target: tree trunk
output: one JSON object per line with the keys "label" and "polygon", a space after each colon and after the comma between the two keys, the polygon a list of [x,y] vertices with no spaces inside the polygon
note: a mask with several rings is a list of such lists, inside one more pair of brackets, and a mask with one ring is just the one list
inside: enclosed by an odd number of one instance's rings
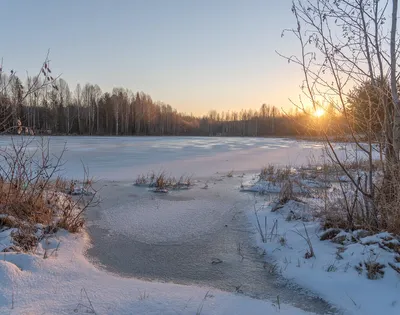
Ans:
{"label": "tree trunk", "polygon": [[390,44],[391,70],[390,68],[391,93],[394,105],[394,114],[393,133],[394,161],[397,162],[399,157],[400,147],[400,102],[398,93],[397,89],[396,70],[396,40],[397,22],[398,0],[393,0],[392,16],[391,37]]}

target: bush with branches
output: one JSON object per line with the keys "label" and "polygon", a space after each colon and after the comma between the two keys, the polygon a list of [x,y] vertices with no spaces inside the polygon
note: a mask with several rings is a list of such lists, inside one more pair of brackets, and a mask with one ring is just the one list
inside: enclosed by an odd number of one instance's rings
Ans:
{"label": "bush with branches", "polygon": [[[298,65],[304,74],[300,103],[296,104],[300,110],[309,115],[307,104],[312,104],[312,111],[328,111],[328,106],[345,118],[338,128],[338,135],[347,135],[353,146],[352,150],[361,152],[353,157],[356,161],[361,156],[365,159],[367,168],[361,172],[354,172],[348,168],[342,156],[333,144],[324,127],[320,124],[316,126],[324,138],[331,162],[344,173],[350,184],[341,196],[347,212],[362,214],[362,226],[377,230],[385,229],[400,232],[399,211],[397,205],[400,198],[400,113],[400,105],[398,83],[399,75],[397,62],[399,55],[400,42],[397,27],[398,0],[334,0],[294,0],[291,8],[296,21],[296,27],[284,31],[282,35],[289,33],[295,36],[300,45],[300,54],[296,56],[281,56]],[[346,216],[350,227],[354,225],[354,216]],[[374,159],[378,155],[381,162],[377,171]],[[351,197],[347,194],[351,189]]]}

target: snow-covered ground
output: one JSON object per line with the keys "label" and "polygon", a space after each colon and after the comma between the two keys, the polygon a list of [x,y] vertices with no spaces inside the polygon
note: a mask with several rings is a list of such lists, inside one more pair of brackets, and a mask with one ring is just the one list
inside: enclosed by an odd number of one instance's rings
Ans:
{"label": "snow-covered ground", "polygon": [[[275,212],[270,211],[275,203],[261,199],[257,204],[257,214],[260,225],[257,231],[261,230],[264,237],[264,241],[259,231],[256,235],[258,246],[267,252],[267,260],[275,264],[279,273],[303,287],[318,293],[319,296],[341,309],[347,314],[373,315],[378,314],[400,314],[400,274],[392,269],[388,264],[388,262],[400,269],[400,263],[396,263],[394,251],[390,250],[386,243],[391,243],[396,246],[400,244],[398,240],[386,233],[370,236],[364,236],[360,233],[341,233],[336,237],[337,243],[328,240],[320,241],[322,233],[321,223],[313,218],[310,205],[316,200],[309,199],[304,203],[291,201]],[[376,274],[378,279],[374,280],[368,279],[365,263],[381,263],[386,266],[382,269],[385,275]],[[307,238],[306,229],[316,256],[307,259],[305,258],[310,250],[306,240]],[[257,218],[254,212],[249,211],[248,215],[255,228],[258,226]]]}
{"label": "snow-covered ground", "polygon": [[[134,279],[127,279],[112,275],[98,269],[89,262],[83,254],[90,242],[85,233],[72,235],[62,231],[56,237],[42,243],[37,250],[35,255],[7,253],[2,253],[0,263],[0,314],[124,314],[255,314],[307,314],[290,306],[280,304],[276,301],[262,301],[206,288],[163,283],[146,282]],[[49,258],[43,259],[45,247],[49,253]],[[1,239],[7,238],[4,232],[0,234]]]}
{"label": "snow-covered ground", "polygon": [[[110,274],[93,265],[84,254],[90,242],[86,233],[72,235],[61,231],[57,237],[44,242],[33,255],[9,253],[2,253],[0,264],[0,314],[70,314],[74,313],[121,314],[305,314],[302,310],[283,304],[278,300],[262,301],[205,287],[185,286],[169,283],[146,282],[135,279],[129,279]],[[133,182],[137,175],[151,171],[165,170],[176,176],[191,174],[195,177],[204,179],[217,173],[222,174],[232,171],[243,172],[258,170],[267,164],[286,165],[308,164],[310,157],[320,160],[322,145],[285,139],[219,138],[157,138],[55,137],[51,139],[51,151],[56,155],[61,152],[67,140],[67,150],[64,155],[65,164],[63,174],[70,178],[82,178],[81,162],[88,166],[91,174],[97,178],[118,181],[128,180]],[[287,236],[289,248],[280,248],[280,243],[275,239],[265,244],[268,258],[273,257],[284,275],[343,309],[350,314],[377,314],[372,311],[383,310],[388,314],[393,310],[398,310],[396,295],[398,289],[390,291],[397,282],[397,278],[389,272],[382,282],[382,292],[388,293],[373,305],[369,295],[376,286],[371,280],[366,280],[357,274],[348,277],[346,272],[325,272],[336,247],[328,242],[316,246],[317,259],[302,261],[304,245],[295,232],[294,237]],[[142,211],[135,231],[130,231],[126,221],[135,219],[125,210],[121,213],[126,216],[115,216],[108,224],[125,226],[121,233],[138,237],[143,242],[163,240],[163,228],[173,229],[176,220],[181,220],[181,227],[188,220],[194,224],[206,216],[212,228],[213,216],[218,214],[211,207],[206,214],[196,213],[195,218],[191,217],[189,207],[201,208],[205,203],[181,201],[183,206],[179,213],[173,213],[173,201],[167,201],[170,217],[165,217],[156,227],[158,234],[151,233],[152,210],[148,213]],[[283,220],[279,222],[279,233],[296,227]],[[9,244],[10,236],[8,230],[0,233],[0,243]],[[1,137],[0,148],[9,145],[11,141],[9,137]],[[307,227],[315,229],[318,223],[307,223]],[[46,246],[50,257],[42,259]],[[145,227],[147,233],[137,234],[141,227]],[[33,141],[30,147],[33,153],[37,145]],[[187,237],[186,231],[182,230],[178,236]],[[231,189],[239,191],[239,184]],[[118,212],[118,206],[109,213]],[[249,214],[250,221],[255,217]],[[290,261],[289,253],[294,254]],[[301,267],[296,267],[298,261]]]}

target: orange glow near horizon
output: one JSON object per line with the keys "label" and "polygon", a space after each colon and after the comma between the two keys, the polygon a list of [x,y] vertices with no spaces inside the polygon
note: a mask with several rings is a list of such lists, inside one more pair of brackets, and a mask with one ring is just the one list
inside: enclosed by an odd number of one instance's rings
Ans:
{"label": "orange glow near horizon", "polygon": [[318,118],[324,115],[325,114],[325,110],[321,108],[317,108],[314,112],[313,115]]}

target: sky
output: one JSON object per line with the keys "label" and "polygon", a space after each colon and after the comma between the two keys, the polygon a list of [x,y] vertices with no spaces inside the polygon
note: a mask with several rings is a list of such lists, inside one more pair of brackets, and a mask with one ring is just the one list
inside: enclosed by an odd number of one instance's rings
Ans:
{"label": "sky", "polygon": [[53,73],[60,74],[73,90],[78,82],[98,84],[102,90],[110,92],[115,87],[123,87],[150,94],[153,100],[166,102],[179,111],[201,115],[213,109],[220,111],[237,110],[244,108],[257,109],[264,103],[287,109],[290,105],[289,98],[298,99],[302,77],[300,69],[277,55],[276,50],[287,55],[299,54],[299,45],[292,35],[281,38],[282,29],[295,26],[290,0],[89,0],[2,0],[0,27],[0,55],[3,59],[3,70],[15,69],[21,77],[25,77],[27,72],[32,75],[37,73],[49,49]]}

